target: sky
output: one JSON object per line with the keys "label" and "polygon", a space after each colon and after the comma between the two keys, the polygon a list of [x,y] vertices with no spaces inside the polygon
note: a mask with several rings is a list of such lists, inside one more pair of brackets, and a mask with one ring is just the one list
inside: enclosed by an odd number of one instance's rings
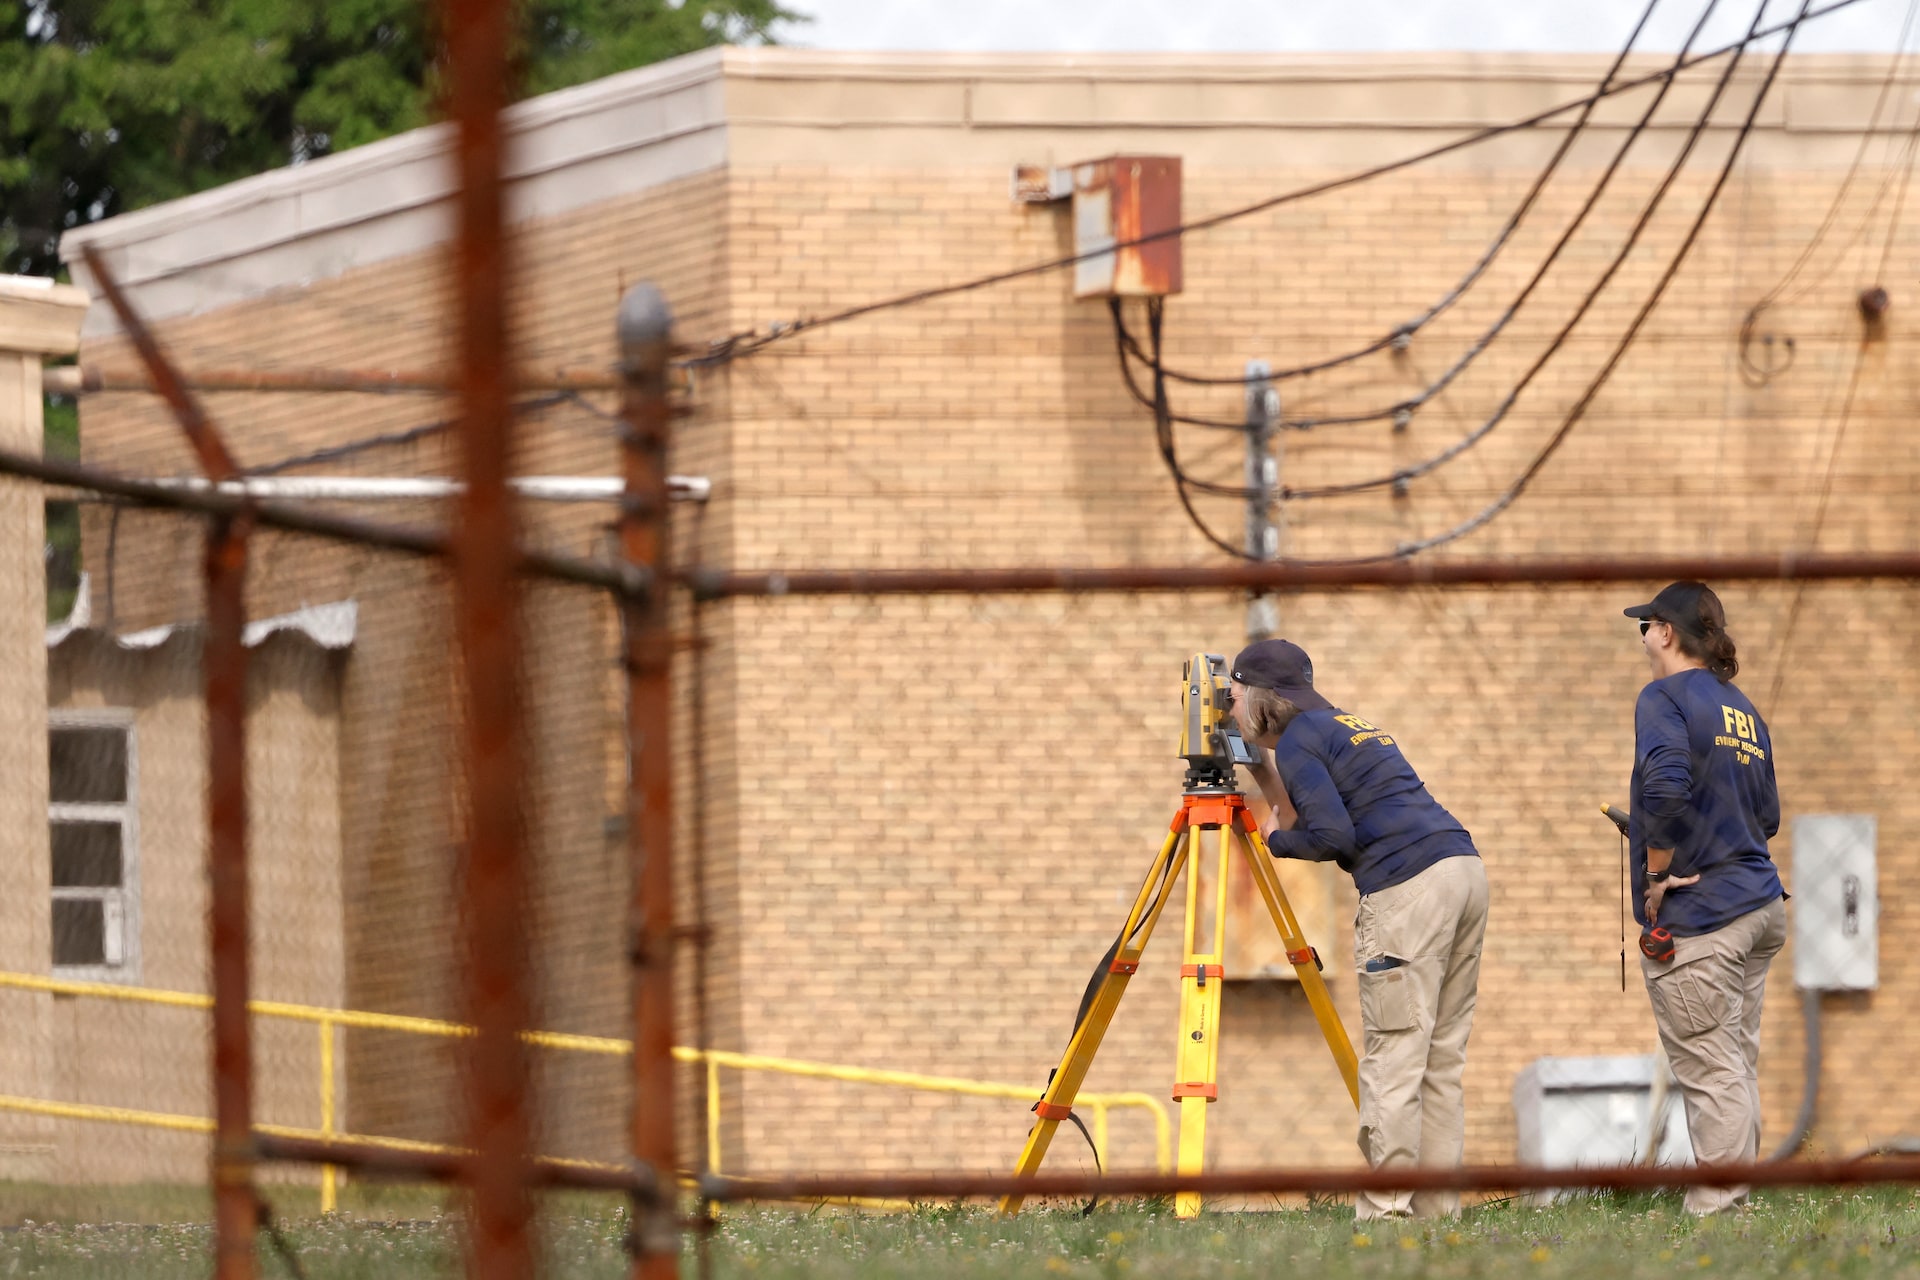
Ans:
{"label": "sky", "polygon": [[[821,49],[880,51],[1245,52],[1466,50],[1499,51],[1608,52],[1617,50],[1645,8],[1646,0],[784,0],[787,8],[811,15],[815,21],[783,30],[782,43]],[[1891,51],[1916,0],[1856,0],[1851,6],[1815,20],[1794,39],[1794,50],[1826,52]],[[1654,16],[1637,47],[1652,51],[1677,51],[1707,0],[1657,0]],[[1696,47],[1709,47],[1737,38],[1753,17],[1753,0],[1722,0]],[[1768,0],[1768,22],[1789,20],[1798,9],[1798,0]],[[1816,10],[1833,0],[1812,0]]]}

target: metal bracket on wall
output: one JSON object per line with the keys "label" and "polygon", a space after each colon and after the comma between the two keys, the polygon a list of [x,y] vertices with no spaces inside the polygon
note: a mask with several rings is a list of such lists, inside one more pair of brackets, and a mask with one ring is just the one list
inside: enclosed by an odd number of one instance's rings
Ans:
{"label": "metal bracket on wall", "polygon": [[1010,179],[1011,198],[1016,203],[1048,203],[1068,199],[1074,193],[1073,169],[1036,164],[1016,164],[1012,169]]}

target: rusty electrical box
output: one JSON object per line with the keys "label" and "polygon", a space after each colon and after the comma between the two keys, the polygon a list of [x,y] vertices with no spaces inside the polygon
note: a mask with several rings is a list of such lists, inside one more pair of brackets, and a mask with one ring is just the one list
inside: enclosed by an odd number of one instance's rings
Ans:
{"label": "rusty electrical box", "polygon": [[1075,264],[1074,291],[1075,298],[1156,297],[1180,293],[1182,286],[1181,240],[1177,234],[1142,244],[1130,244],[1142,237],[1175,230],[1181,223],[1181,161],[1179,157],[1122,155],[1078,164],[1070,168],[1075,255],[1095,254]]}

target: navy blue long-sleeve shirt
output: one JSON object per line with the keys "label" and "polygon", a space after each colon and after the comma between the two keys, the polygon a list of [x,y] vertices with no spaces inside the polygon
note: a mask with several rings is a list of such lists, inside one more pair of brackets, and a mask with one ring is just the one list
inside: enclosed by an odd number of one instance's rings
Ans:
{"label": "navy blue long-sleeve shirt", "polygon": [[1402,883],[1445,857],[1478,855],[1467,830],[1431,796],[1391,736],[1366,721],[1337,709],[1305,711],[1292,720],[1274,748],[1277,771],[1299,817],[1293,830],[1275,832],[1268,844],[1273,855],[1312,861],[1334,861],[1351,874],[1361,895]]}
{"label": "navy blue long-sleeve shirt", "polygon": [[[1701,876],[1699,884],[1671,887],[1661,904],[1658,923],[1677,936],[1697,936],[1719,928],[1782,897],[1783,890],[1766,843],[1779,829],[1780,813],[1772,745],[1767,728],[1743,692],[1705,670],[1689,669],[1647,684],[1635,707],[1636,759],[1632,775],[1629,827],[1633,883],[1644,887],[1647,847],[1673,849],[1672,876]],[[1633,894],[1636,920],[1646,925],[1643,895]]]}

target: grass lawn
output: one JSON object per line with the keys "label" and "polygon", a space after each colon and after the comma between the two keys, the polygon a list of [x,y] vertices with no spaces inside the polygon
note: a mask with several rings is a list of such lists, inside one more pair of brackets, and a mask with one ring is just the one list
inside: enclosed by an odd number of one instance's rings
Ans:
{"label": "grass lawn", "polygon": [[[745,1208],[730,1213],[709,1242],[711,1274],[723,1278],[841,1277],[850,1280],[977,1278],[1320,1277],[1572,1277],[1613,1280],[1636,1276],[1911,1276],[1920,1280],[1920,1193],[1903,1189],[1765,1193],[1745,1216],[1697,1223],[1683,1214],[1676,1196],[1609,1196],[1540,1209],[1504,1201],[1473,1208],[1455,1223],[1404,1225],[1360,1234],[1342,1205],[1267,1212],[1221,1212],[1183,1223],[1160,1203],[1103,1207],[1089,1217],[1067,1210],[1040,1210],[1007,1220],[985,1207],[932,1207],[896,1214]],[[54,1191],[1,1185],[0,1236],[0,1276],[204,1278],[209,1266],[204,1194],[134,1189],[62,1193],[92,1221],[16,1217],[23,1203],[55,1204]],[[312,1279],[460,1275],[458,1224],[436,1192],[354,1187],[338,1218],[285,1217],[284,1234]],[[544,1275],[569,1278],[624,1276],[624,1214],[617,1201],[568,1196],[542,1202]],[[262,1277],[294,1274],[270,1247],[262,1247]],[[290,1189],[275,1201],[281,1213],[300,1210]],[[691,1247],[682,1273],[699,1273]]]}

